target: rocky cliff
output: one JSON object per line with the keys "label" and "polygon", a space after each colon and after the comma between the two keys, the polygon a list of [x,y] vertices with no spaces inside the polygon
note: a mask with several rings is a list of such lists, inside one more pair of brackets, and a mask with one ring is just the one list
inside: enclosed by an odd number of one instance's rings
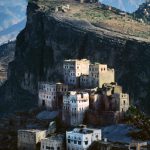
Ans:
{"label": "rocky cliff", "polygon": [[8,80],[0,91],[1,98],[0,101],[0,107],[1,105],[4,109],[12,104],[11,111],[15,109],[29,108],[38,102],[35,95],[37,94],[37,84],[39,80],[58,81],[63,81],[62,72],[62,64],[64,59],[75,58],[87,58],[94,62],[107,63],[110,67],[114,67],[116,71],[116,76],[118,83],[122,85],[126,91],[130,93],[131,98],[135,100],[140,100],[145,108],[148,108],[149,103],[150,83],[150,43],[148,40],[126,35],[110,30],[106,29],[103,27],[97,27],[85,20],[81,20],[66,16],[66,13],[45,13],[45,7],[39,6],[35,3],[29,3],[27,10],[27,23],[25,29],[21,31],[17,38],[15,57],[14,61],[9,64]]}
{"label": "rocky cliff", "polygon": [[133,13],[137,18],[142,19],[146,22],[150,23],[150,2],[146,2],[142,4],[141,4],[139,8]]}

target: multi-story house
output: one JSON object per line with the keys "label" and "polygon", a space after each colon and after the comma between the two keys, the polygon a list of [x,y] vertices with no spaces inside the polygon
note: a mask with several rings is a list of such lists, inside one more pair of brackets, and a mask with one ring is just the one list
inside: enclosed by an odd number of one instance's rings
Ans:
{"label": "multi-story house", "polygon": [[89,69],[89,83],[88,85],[92,88],[99,87],[101,88],[104,83],[110,83],[115,82],[115,73],[114,69],[109,69],[106,64],[102,64],[97,63],[93,64],[90,64]]}
{"label": "multi-story house", "polygon": [[78,59],[72,59],[70,60],[65,60],[63,65],[64,75],[64,80],[65,84],[72,85],[73,87],[77,87],[79,86],[80,76],[83,75],[88,75],[89,73],[89,67],[90,61],[86,59],[76,60]]}
{"label": "multi-story house", "polygon": [[78,127],[80,128],[76,128],[71,131],[67,131],[66,134],[66,140],[67,150],[87,150],[91,144],[95,141],[100,141],[102,139],[101,130],[102,129],[94,129],[83,127]]}
{"label": "multi-story house", "polygon": [[91,64],[89,60],[85,59],[77,60],[72,59],[70,60],[65,60],[64,63],[63,67],[64,71],[64,80],[66,84],[71,85],[77,87],[88,88],[92,88],[99,87],[101,88],[104,83],[110,83],[115,82],[115,73],[114,69],[112,69],[108,68],[106,64],[98,64],[100,63]]}
{"label": "multi-story house", "polygon": [[68,86],[61,83],[55,83],[43,82],[39,82],[38,96],[39,100],[38,101],[39,107],[46,107],[46,108],[51,110],[52,109],[56,109],[61,107],[62,105],[62,98],[64,93],[68,91]]}
{"label": "multi-story house", "polygon": [[41,139],[45,138],[47,135],[47,130],[39,130],[32,129],[28,130],[18,130],[18,149],[21,150],[25,150],[23,149],[30,150],[36,150],[37,146],[37,144],[41,142]]}
{"label": "multi-story house", "polygon": [[62,119],[66,124],[74,126],[81,124],[82,124],[85,112],[89,109],[89,94],[86,92],[81,92],[71,91],[67,93],[63,96],[63,110]]}
{"label": "multi-story house", "polygon": [[126,112],[128,109],[130,104],[129,103],[129,95],[125,93],[123,93],[122,87],[118,85],[116,84],[118,83],[113,83],[109,84],[103,84],[102,89],[101,87],[100,91],[93,92],[90,96],[91,99],[90,99],[92,107],[97,110],[102,111],[113,111],[123,113],[121,112]]}
{"label": "multi-story house", "polygon": [[65,136],[63,135],[57,134],[59,135],[55,135],[42,139],[41,142],[41,146],[40,150],[65,150],[65,143],[64,145],[65,141]]}
{"label": "multi-story house", "polygon": [[116,111],[118,111],[122,113],[126,112],[129,108],[130,104],[129,103],[129,95],[125,93],[114,93],[112,96],[112,101],[114,105],[115,103]]}

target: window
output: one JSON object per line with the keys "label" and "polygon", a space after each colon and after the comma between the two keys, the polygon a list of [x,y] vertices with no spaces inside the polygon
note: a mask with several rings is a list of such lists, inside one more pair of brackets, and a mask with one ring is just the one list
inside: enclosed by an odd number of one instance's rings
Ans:
{"label": "window", "polygon": [[88,145],[88,141],[85,141],[85,145]]}
{"label": "window", "polygon": [[74,144],[77,144],[77,142],[78,141],[74,140]]}
{"label": "window", "polygon": [[126,103],[124,99],[124,101],[124,106]]}
{"label": "window", "polygon": [[46,146],[46,149],[48,150],[52,149],[48,146]]}
{"label": "window", "polygon": [[57,150],[60,150],[60,147],[57,147]]}
{"label": "window", "polygon": [[70,139],[68,139],[68,143],[70,143]]}
{"label": "window", "polygon": [[78,144],[81,145],[81,141],[78,141]]}

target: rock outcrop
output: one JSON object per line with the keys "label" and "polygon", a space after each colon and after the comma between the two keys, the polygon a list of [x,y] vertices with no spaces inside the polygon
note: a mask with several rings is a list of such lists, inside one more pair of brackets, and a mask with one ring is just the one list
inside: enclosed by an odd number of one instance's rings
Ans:
{"label": "rock outcrop", "polygon": [[[12,108],[19,108],[18,105],[22,104],[23,109],[24,98],[28,103],[28,109],[31,105],[30,101],[31,97],[28,93],[35,95],[37,94],[37,84],[39,80],[58,81],[63,81],[62,72],[62,64],[64,59],[75,58],[87,58],[95,62],[106,63],[111,67],[115,67],[117,80],[123,87],[126,91],[130,93],[131,99],[142,101],[143,106],[148,107],[149,100],[148,98],[150,87],[150,42],[140,38],[132,37],[98,27],[93,26],[92,24],[86,21],[78,20],[68,17],[61,13],[56,13],[46,14],[42,8],[34,3],[29,3],[27,10],[27,23],[25,29],[17,36],[15,57],[14,61],[9,64],[8,79],[7,83],[0,89],[0,94],[3,99],[0,99],[0,105],[8,106],[12,103]],[[36,97],[33,96],[32,100],[32,104],[36,104]],[[26,96],[23,98],[22,94],[23,92]],[[18,89],[22,90],[19,94]]]}
{"label": "rock outcrop", "polygon": [[143,19],[143,21],[150,23],[150,1],[148,1],[144,3],[140,5],[141,6],[137,9],[139,10],[137,10],[133,13],[137,18],[142,19]]}

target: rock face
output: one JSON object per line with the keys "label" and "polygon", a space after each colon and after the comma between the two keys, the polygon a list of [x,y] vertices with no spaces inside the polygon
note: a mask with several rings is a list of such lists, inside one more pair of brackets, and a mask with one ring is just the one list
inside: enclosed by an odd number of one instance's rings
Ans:
{"label": "rock face", "polygon": [[146,22],[150,22],[150,1],[149,1],[147,2],[146,2],[140,5],[139,9],[137,11],[136,10],[134,14],[137,15],[135,16],[142,19]]}
{"label": "rock face", "polygon": [[[29,3],[27,10],[27,23],[25,29],[18,35],[16,45],[15,60],[9,64],[8,79],[7,83],[2,88],[0,91],[0,95],[3,97],[3,101],[8,102],[14,105],[18,104],[23,103],[23,99],[18,93],[18,89],[23,89],[23,93],[31,93],[35,95],[37,94],[37,84],[39,80],[58,81],[63,81],[62,72],[62,64],[64,59],[75,58],[87,58],[93,61],[104,63],[108,63],[109,67],[114,67],[116,71],[116,77],[118,82],[123,86],[126,91],[130,93],[131,97],[137,100],[141,100],[145,103],[149,102],[147,98],[150,87],[150,68],[149,70],[150,62],[150,43],[146,41],[132,37],[128,37],[124,35],[96,27],[95,27],[88,22],[84,21],[75,20],[68,18],[61,14],[53,14],[48,15],[43,11],[35,4]],[[17,104],[15,102],[16,97],[16,93],[18,94],[17,98],[18,99]],[[36,101],[35,99],[34,103],[32,98],[32,100],[35,105]],[[30,103],[28,103],[30,108]],[[28,98],[30,97],[28,94]]]}
{"label": "rock face", "polygon": [[0,87],[7,78],[7,71],[9,62],[10,62],[14,59],[15,47],[15,42],[10,42],[6,43],[0,46]]}

